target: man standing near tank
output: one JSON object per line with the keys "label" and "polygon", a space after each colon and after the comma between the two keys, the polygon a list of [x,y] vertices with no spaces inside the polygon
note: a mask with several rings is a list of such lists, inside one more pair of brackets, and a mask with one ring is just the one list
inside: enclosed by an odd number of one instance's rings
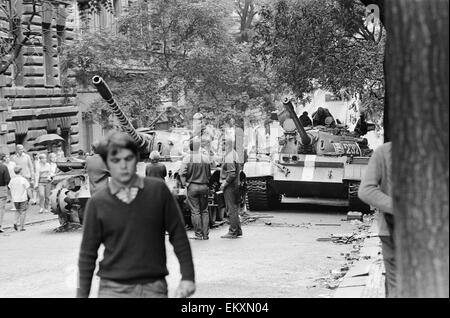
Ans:
{"label": "man standing near tank", "polygon": [[152,177],[161,178],[163,181],[167,175],[167,170],[165,165],[159,162],[160,158],[160,153],[155,150],[151,152],[149,156],[150,162],[146,167],[145,172],[145,176],[148,177]]}
{"label": "man standing near tank", "polygon": [[238,155],[234,148],[235,144],[234,139],[228,138],[225,141],[225,154],[221,168],[220,178],[221,182],[220,190],[224,192],[224,198],[230,225],[228,233],[227,233],[220,238],[234,239],[242,235],[242,231],[238,211],[239,213],[240,194],[239,190],[240,182],[239,173],[240,175],[240,160]]}
{"label": "man standing near tank", "polygon": [[99,145],[99,142],[95,142],[91,147],[94,154],[91,156],[86,157],[86,170],[89,178],[90,192],[92,196],[95,192],[99,189],[107,185],[108,183],[108,179],[110,175],[108,170],[104,162],[99,154],[97,149]]}
{"label": "man standing near tank", "polygon": [[202,240],[209,240],[209,216],[208,205],[209,183],[211,176],[211,166],[209,158],[206,154],[201,151],[201,139],[198,137],[194,137],[189,143],[190,153],[183,158],[182,164],[180,170],[180,174],[183,185],[187,187],[187,201],[191,211],[191,217],[195,235],[191,239]]}

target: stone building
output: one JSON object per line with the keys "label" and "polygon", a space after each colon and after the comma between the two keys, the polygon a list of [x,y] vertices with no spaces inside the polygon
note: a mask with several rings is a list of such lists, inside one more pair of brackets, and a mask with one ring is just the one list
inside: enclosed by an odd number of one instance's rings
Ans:
{"label": "stone building", "polygon": [[[73,24],[74,1],[66,0],[1,0],[0,21],[0,38],[4,44],[15,36],[19,42],[26,39],[13,62],[6,71],[0,74],[0,151],[12,153],[15,151],[15,144],[22,143],[28,151],[43,151],[47,149],[42,146],[37,146],[33,143],[38,136],[49,133],[56,133],[64,139],[63,148],[67,156],[79,150],[78,139],[79,130],[78,109],[76,102],[76,91],[72,84],[74,80],[73,75],[63,66],[62,59],[64,44],[74,39]],[[9,59],[8,52],[3,51],[0,63],[4,63]]]}

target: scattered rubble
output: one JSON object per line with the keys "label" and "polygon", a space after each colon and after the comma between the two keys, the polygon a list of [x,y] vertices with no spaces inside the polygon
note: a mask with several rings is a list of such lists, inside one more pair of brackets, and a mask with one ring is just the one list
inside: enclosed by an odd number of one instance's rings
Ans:
{"label": "scattered rubble", "polygon": [[313,225],[310,223],[292,224],[291,224],[284,222],[285,223],[268,222],[270,221],[266,222],[265,221],[265,225],[276,227],[298,227],[305,228],[309,228]]}
{"label": "scattered rubble", "polygon": [[358,220],[363,221],[363,214],[361,212],[351,211],[347,213],[347,220]]}

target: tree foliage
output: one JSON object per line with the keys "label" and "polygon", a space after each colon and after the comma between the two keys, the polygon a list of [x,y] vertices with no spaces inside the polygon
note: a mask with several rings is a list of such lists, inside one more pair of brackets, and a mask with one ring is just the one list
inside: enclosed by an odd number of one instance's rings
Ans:
{"label": "tree foliage", "polygon": [[0,29],[0,75],[6,73],[12,64],[12,66],[16,67],[16,61],[24,45],[35,40],[35,35],[32,30],[32,25],[33,21],[38,15],[38,11],[37,6],[41,4],[36,0],[30,0],[29,3],[32,9],[31,13],[27,18],[25,25],[21,27],[22,19],[11,4],[11,2],[3,1],[0,4],[0,17],[9,24],[9,28],[5,29]]}
{"label": "tree foliage", "polygon": [[384,94],[383,60],[384,48],[384,36],[383,31],[379,26],[364,24],[365,7],[356,0],[329,0],[319,1],[307,0],[303,1],[285,0],[278,0],[273,5],[264,7],[260,12],[260,19],[255,26],[256,34],[253,42],[252,53],[259,64],[274,71],[277,81],[289,85],[296,97],[302,98],[315,89],[320,87],[341,95],[350,95],[359,93],[362,98],[362,103],[370,114],[382,114]]}
{"label": "tree foliage", "polygon": [[[134,4],[117,22],[117,33],[99,32],[95,34],[85,34],[81,40],[70,49],[68,59],[75,70],[80,81],[87,83],[94,74],[102,75],[108,82],[128,116],[132,119],[139,119],[142,125],[147,125],[155,115],[155,107],[162,101],[172,99],[185,95],[188,104],[192,106],[194,111],[202,111],[208,117],[218,123],[230,117],[235,117],[249,107],[263,106],[270,107],[271,82],[269,77],[253,65],[249,55],[249,45],[239,44],[228,31],[226,18],[231,14],[230,6],[214,1],[206,1],[197,4],[187,0],[155,0]],[[108,110],[103,103],[96,103],[94,109],[101,109],[104,115]]]}

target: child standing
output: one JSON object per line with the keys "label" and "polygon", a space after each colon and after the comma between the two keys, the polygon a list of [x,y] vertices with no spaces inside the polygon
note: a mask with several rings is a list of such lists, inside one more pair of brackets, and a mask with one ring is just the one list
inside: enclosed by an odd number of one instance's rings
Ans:
{"label": "child standing", "polygon": [[17,232],[19,226],[21,231],[25,231],[24,227],[26,214],[28,207],[28,202],[31,197],[30,184],[26,178],[21,175],[22,168],[17,165],[14,169],[15,175],[11,179],[8,185],[9,189],[10,188],[12,200],[16,209],[16,221],[14,224],[14,228]]}

